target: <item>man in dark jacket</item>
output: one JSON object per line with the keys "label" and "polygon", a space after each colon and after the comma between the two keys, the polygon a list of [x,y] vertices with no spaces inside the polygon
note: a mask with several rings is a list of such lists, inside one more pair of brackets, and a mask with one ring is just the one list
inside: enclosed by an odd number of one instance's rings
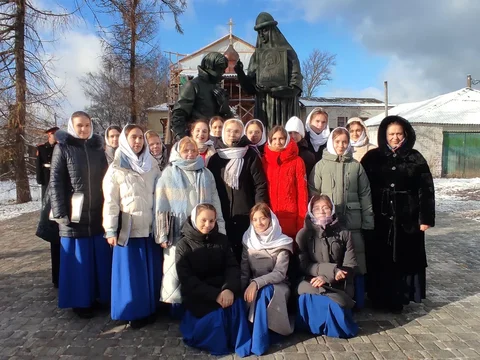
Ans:
{"label": "man in dark jacket", "polygon": [[188,135],[188,124],[193,120],[203,118],[209,119],[214,116],[218,115],[224,118],[232,118],[233,114],[229,107],[228,94],[218,84],[222,79],[224,73],[228,65],[228,61],[223,54],[216,52],[210,52],[202,60],[201,64],[198,68],[198,76],[192,80],[187,82],[182,88],[177,102],[174,106],[172,114],[172,130],[176,139],[178,140]]}
{"label": "man in dark jacket", "polygon": [[58,127],[54,127],[44,131],[48,136],[48,141],[43,144],[37,145],[36,171],[36,179],[38,184],[42,186],[42,200],[43,198],[48,184],[50,179],[50,169],[52,156],[54,148],[56,144],[55,133],[59,128]]}
{"label": "man in dark jacket", "polygon": [[50,198],[46,193],[50,179],[50,171],[51,161],[55,145],[56,145],[55,132],[60,129],[57,127],[53,127],[45,131],[48,136],[48,141],[45,143],[37,146],[36,175],[37,183],[41,186],[42,206],[39,223],[35,235],[50,243],[52,278],[52,282],[55,288],[58,288],[60,260],[60,245],[58,231],[58,225],[54,222],[49,220],[50,204]]}

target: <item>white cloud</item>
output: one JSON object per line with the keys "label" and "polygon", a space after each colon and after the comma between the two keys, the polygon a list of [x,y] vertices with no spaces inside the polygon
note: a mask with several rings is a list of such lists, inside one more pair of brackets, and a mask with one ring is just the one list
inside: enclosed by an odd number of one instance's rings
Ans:
{"label": "white cloud", "polygon": [[270,0],[274,7],[283,16],[290,14],[300,15],[306,22],[315,23],[327,19],[342,23],[349,30],[353,38],[361,44],[371,53],[386,57],[389,61],[386,70],[375,80],[380,84],[385,80],[389,81],[391,99],[395,102],[413,101],[456,90],[465,86],[467,73],[480,77],[480,67],[477,62],[480,57],[480,48],[477,44],[480,25],[477,15],[480,11],[480,1],[474,0],[408,0],[400,1],[366,0],[359,1],[349,0],[328,1],[324,0]]}
{"label": "white cloud", "polygon": [[57,85],[63,88],[66,100],[63,104],[62,113],[66,116],[77,110],[83,110],[89,103],[82,90],[79,79],[81,77],[89,72],[95,72],[100,68],[102,51],[100,38],[92,33],[86,33],[70,31],[63,34],[57,41],[50,54],[55,58],[54,67],[54,71]]}

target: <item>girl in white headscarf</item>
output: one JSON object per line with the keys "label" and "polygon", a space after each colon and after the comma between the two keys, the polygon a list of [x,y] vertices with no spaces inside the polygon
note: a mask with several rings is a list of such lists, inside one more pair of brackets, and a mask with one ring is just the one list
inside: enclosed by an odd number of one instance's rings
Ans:
{"label": "girl in white headscarf", "polygon": [[243,237],[243,249],[241,265],[241,281],[244,292],[244,298],[249,307],[249,321],[253,323],[252,348],[252,353],[259,356],[263,355],[268,349],[270,344],[269,337],[269,330],[284,336],[290,335],[293,331],[293,322],[288,314],[287,305],[290,293],[287,277],[290,257],[293,252],[293,239],[282,233],[282,229],[276,216],[265,203],[259,203],[253,207],[250,213],[250,225]]}
{"label": "girl in white headscarf", "polygon": [[323,108],[314,108],[307,117],[305,124],[306,133],[305,138],[309,145],[309,149],[314,153],[316,162],[321,161],[323,154],[323,150],[325,149],[328,138],[330,134],[330,130],[328,122],[328,115]]}
{"label": "girl in white headscarf", "polygon": [[90,318],[94,316],[94,302],[99,302],[106,305],[110,302],[111,266],[111,249],[103,237],[102,217],[103,197],[101,184],[108,166],[104,150],[104,143],[102,137],[93,134],[92,120],[86,112],[78,111],[73,113],[68,123],[68,131],[57,131],[55,135],[58,142],[54,149],[51,165],[50,189],[52,216],[59,225],[59,232],[61,244],[58,304],[60,308],[72,308],[79,317]]}
{"label": "girl in white headscarf", "polygon": [[[331,132],[322,160],[318,162],[309,177],[309,188],[310,196],[321,194],[328,195],[336,205],[335,211],[341,224],[351,232],[358,264],[356,271],[358,284],[355,288],[360,289],[363,284],[363,276],[366,272],[365,247],[362,231],[374,229],[374,223],[370,185],[368,178],[361,164],[352,157],[350,139],[348,130],[344,128],[336,128]],[[363,307],[363,295],[361,289],[356,300],[359,308]]]}
{"label": "girl in white headscarf", "polygon": [[252,143],[251,147],[256,151],[259,156],[262,156],[264,152],[264,146],[267,141],[266,132],[263,124],[260,120],[254,119],[247,122],[244,129],[244,134]]}
{"label": "girl in white headscarf", "polygon": [[360,162],[363,157],[368,151],[377,147],[376,145],[370,143],[367,129],[362,119],[355,117],[348,120],[346,128],[347,128],[350,134],[350,141],[352,148],[353,158]]}
{"label": "girl in white headscarf", "polygon": [[119,136],[119,148],[112,163],[103,180],[103,192],[105,199],[103,210],[103,225],[108,243],[113,247],[111,315],[113,320],[129,321],[132,328],[139,328],[144,326],[154,319],[160,283],[160,262],[161,250],[152,237],[153,212],[155,183],[160,175],[160,171],[156,162],[150,153],[141,127],[137,125],[126,125]]}
{"label": "girl in white headscarf", "polygon": [[261,161],[255,151],[249,147],[250,141],[243,134],[244,130],[243,123],[237,119],[229,119],[224,123],[222,139],[227,148],[217,149],[217,153],[210,158],[208,168],[214,176],[226,225],[227,234],[239,262],[242,249],[241,242],[242,235],[249,226],[249,210],[258,202],[268,202],[267,184]]}

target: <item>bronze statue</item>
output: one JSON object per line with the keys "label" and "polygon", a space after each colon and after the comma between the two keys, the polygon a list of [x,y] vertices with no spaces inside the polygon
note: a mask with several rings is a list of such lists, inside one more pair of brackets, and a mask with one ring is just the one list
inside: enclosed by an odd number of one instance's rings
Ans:
{"label": "bronze statue", "polygon": [[201,64],[198,68],[198,76],[188,82],[182,87],[177,101],[174,106],[172,114],[172,130],[176,140],[189,135],[188,125],[191,121],[202,118],[209,119],[214,116],[218,115],[224,118],[232,118],[233,114],[229,106],[229,100],[228,95],[225,90],[218,85],[222,80],[223,76],[228,65],[228,61],[223,54],[216,52],[210,52],[202,59]]}
{"label": "bronze statue", "polygon": [[262,120],[267,130],[271,129],[276,125],[285,125],[289,118],[293,116],[299,116],[299,97],[302,91],[303,77],[301,73],[300,63],[295,51],[277,27],[278,22],[268,13],[263,12],[258,15],[254,29],[258,32],[256,49],[250,60],[247,74],[244,73],[243,64],[238,60],[235,70],[242,86],[248,93],[256,95],[255,110],[255,117]]}

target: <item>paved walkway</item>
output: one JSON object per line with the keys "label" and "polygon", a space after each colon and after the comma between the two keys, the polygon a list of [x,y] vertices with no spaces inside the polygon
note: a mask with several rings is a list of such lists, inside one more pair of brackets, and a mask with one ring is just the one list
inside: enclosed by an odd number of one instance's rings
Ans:
{"label": "paved walkway", "polygon": [[[357,338],[346,340],[295,334],[278,346],[273,347],[271,353],[261,359],[292,359],[305,360],[336,359],[480,359],[480,227],[480,223],[439,214],[437,227],[428,231],[428,298],[423,304],[410,304],[402,315],[388,315],[367,310],[355,316],[362,330]],[[0,223],[0,359],[134,359],[207,359],[212,357],[183,345],[178,328],[178,323],[163,319],[141,330],[133,330],[110,320],[108,313],[90,320],[82,320],[75,317],[71,311],[60,310],[56,306],[56,290],[50,285],[49,252],[48,244],[33,235],[39,213],[31,213]],[[234,359],[232,355],[223,359]]]}

